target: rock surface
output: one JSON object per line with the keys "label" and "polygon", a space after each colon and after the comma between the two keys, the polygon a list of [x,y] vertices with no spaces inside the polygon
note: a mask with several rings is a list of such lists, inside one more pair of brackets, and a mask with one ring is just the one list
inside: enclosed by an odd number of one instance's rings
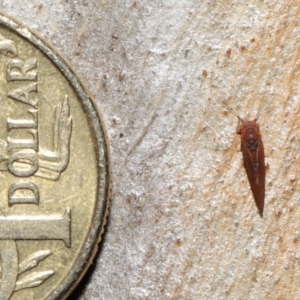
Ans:
{"label": "rock surface", "polygon": [[[300,50],[300,4],[296,1],[178,1],[172,0],[156,1],[98,1],[2,0],[0,9],[36,30],[62,52],[75,68],[94,96],[106,126],[110,146],[112,179],[113,184],[109,222],[95,263],[71,297],[76,300],[151,299],[300,299],[300,211],[299,207],[300,131],[299,113],[300,109]],[[218,103],[218,99],[225,101],[243,118],[254,119],[265,100],[269,102],[259,121],[265,147],[267,170],[265,207],[263,219],[258,214],[242,162],[239,136],[235,134],[238,120]]]}

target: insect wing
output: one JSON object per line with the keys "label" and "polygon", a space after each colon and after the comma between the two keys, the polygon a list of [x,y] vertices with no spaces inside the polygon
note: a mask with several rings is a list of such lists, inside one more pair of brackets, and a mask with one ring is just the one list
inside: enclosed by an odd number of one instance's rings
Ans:
{"label": "insect wing", "polygon": [[264,154],[264,150],[263,143],[261,137],[259,137],[256,152],[250,152],[245,141],[242,138],[241,145],[241,149],[243,156],[244,164],[250,185],[257,207],[261,216],[263,215],[264,204],[265,192],[265,169]]}

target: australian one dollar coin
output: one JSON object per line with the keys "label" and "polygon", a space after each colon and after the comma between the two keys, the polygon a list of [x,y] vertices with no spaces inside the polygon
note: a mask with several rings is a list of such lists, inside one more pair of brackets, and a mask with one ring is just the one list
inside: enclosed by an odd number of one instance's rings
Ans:
{"label": "australian one dollar coin", "polygon": [[108,151],[103,126],[92,99],[79,79],[67,62],[51,46],[35,33],[18,22],[0,13],[0,207],[0,300],[67,299],[70,294],[87,269],[95,253],[105,224],[108,208],[109,173],[108,168]]}

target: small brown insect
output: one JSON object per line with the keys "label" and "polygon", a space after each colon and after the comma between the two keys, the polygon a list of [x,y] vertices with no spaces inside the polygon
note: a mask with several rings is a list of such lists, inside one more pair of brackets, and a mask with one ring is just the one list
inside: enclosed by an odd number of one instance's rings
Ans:
{"label": "small brown insect", "polygon": [[243,160],[247,175],[254,198],[261,218],[263,215],[265,192],[265,173],[264,148],[260,132],[259,126],[257,122],[258,119],[267,102],[265,102],[256,117],[253,121],[246,121],[241,118],[235,111],[224,102],[219,100],[226,108],[238,118],[241,123],[241,125],[237,132],[237,133],[241,135],[241,149],[243,157]]}

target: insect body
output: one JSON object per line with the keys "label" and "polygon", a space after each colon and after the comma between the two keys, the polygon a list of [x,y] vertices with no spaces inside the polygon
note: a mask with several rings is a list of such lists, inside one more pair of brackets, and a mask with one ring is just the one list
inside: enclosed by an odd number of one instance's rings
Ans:
{"label": "insect body", "polygon": [[239,119],[241,123],[241,125],[237,133],[241,135],[241,149],[245,168],[252,192],[260,215],[263,215],[265,192],[265,168],[264,153],[264,149],[259,127],[257,120],[261,113],[267,102],[265,102],[257,116],[253,121],[246,121],[241,118],[234,110],[222,101],[220,101],[223,105]]}
{"label": "insect body", "polygon": [[257,125],[256,120],[250,121],[246,121],[242,120],[241,126],[238,132],[241,136],[241,149],[243,157],[244,164],[248,178],[255,201],[259,212],[262,217],[263,213],[265,193],[265,172],[264,149],[263,144],[258,123]]}

